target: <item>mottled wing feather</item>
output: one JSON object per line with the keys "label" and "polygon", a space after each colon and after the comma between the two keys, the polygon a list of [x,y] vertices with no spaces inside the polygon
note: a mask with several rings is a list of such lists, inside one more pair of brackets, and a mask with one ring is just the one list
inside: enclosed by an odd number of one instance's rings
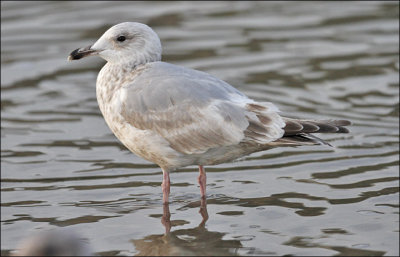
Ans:
{"label": "mottled wing feather", "polygon": [[280,116],[276,112],[276,107],[269,103],[255,103],[228,84],[208,74],[160,62],[141,74],[129,85],[123,88],[121,112],[122,117],[130,124],[139,129],[152,131],[165,139],[175,151],[187,154],[202,153],[210,149],[223,146],[236,145],[244,141],[250,141],[262,144],[275,140],[283,136],[282,128],[284,124]]}
{"label": "mottled wing feather", "polygon": [[278,113],[278,109],[271,103],[267,102],[260,102],[256,103],[254,102],[252,103],[246,104],[246,116],[249,121],[249,125],[245,131],[245,141],[261,144],[267,144],[282,137],[284,133],[283,126],[284,128],[285,124],[282,118]]}

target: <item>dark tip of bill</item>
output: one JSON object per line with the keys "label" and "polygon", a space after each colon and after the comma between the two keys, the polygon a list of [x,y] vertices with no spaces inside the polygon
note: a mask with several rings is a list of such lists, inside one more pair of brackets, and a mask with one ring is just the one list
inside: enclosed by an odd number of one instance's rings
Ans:
{"label": "dark tip of bill", "polygon": [[69,57],[68,55],[68,60],[77,60],[82,58],[84,54],[81,52],[79,52],[80,48],[76,49],[70,53]]}

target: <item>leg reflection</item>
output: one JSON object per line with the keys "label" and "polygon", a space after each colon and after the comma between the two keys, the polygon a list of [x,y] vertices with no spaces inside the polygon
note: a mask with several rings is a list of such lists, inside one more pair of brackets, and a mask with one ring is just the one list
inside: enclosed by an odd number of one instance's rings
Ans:
{"label": "leg reflection", "polygon": [[[165,228],[165,234],[169,234],[171,230],[172,225],[171,224],[171,219],[170,221],[171,216],[168,202],[167,202],[163,204],[163,215],[161,221],[161,222]],[[202,218],[202,220],[198,227],[204,227],[206,222],[207,221],[209,217],[207,209],[207,201],[205,197],[202,197],[200,203],[200,208],[199,213],[201,214]]]}
{"label": "leg reflection", "polygon": [[[158,234],[148,235],[141,239],[136,239],[132,240],[138,253],[135,255],[144,256],[229,256],[238,252],[238,249],[244,248],[241,244],[240,240],[230,240],[224,239],[225,233],[214,231],[208,231],[205,225],[209,217],[207,209],[207,205],[206,198],[201,198],[200,204],[197,202],[192,202],[183,207],[193,210],[200,206],[199,212],[202,218],[201,223],[197,226],[192,228],[187,226],[183,227],[178,225],[188,224],[191,222],[184,220],[173,220],[171,223],[171,215],[168,202],[163,205],[163,215],[161,221],[162,224],[165,228],[165,234]],[[172,225],[176,226],[174,230],[171,230]],[[188,220],[193,220],[193,217],[188,217]]]}
{"label": "leg reflection", "polygon": [[161,222],[165,228],[165,234],[169,234],[171,229],[171,223],[170,218],[171,216],[169,208],[169,203],[167,202],[163,204],[163,214]]}
{"label": "leg reflection", "polygon": [[207,208],[207,202],[206,197],[201,197],[201,200],[199,213],[201,214],[202,218],[203,218],[201,224],[200,222],[199,227],[204,227],[206,222],[208,219],[209,218]]}

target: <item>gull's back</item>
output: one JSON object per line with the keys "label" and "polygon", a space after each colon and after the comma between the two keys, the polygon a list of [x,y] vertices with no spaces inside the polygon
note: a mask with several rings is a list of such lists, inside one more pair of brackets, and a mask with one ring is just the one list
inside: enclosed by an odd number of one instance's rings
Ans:
{"label": "gull's back", "polygon": [[189,102],[198,107],[202,107],[213,101],[219,100],[224,101],[232,101],[236,100],[243,101],[251,101],[245,95],[227,83],[204,72],[186,68],[168,63],[164,62],[153,62],[144,65],[142,70],[137,71],[138,75],[125,87],[132,93],[129,100],[129,105],[137,111],[160,111],[175,105],[179,105],[185,102]]}

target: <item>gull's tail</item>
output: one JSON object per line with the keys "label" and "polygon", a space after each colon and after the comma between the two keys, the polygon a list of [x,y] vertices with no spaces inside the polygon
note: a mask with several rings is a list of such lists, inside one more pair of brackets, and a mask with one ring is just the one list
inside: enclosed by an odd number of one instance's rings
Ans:
{"label": "gull's tail", "polygon": [[285,133],[283,137],[275,142],[280,145],[295,145],[318,144],[323,144],[330,145],[330,144],[319,138],[311,134],[314,133],[348,133],[349,131],[345,126],[351,125],[351,122],[347,120],[300,120],[288,118],[283,118],[286,125],[284,128]]}

